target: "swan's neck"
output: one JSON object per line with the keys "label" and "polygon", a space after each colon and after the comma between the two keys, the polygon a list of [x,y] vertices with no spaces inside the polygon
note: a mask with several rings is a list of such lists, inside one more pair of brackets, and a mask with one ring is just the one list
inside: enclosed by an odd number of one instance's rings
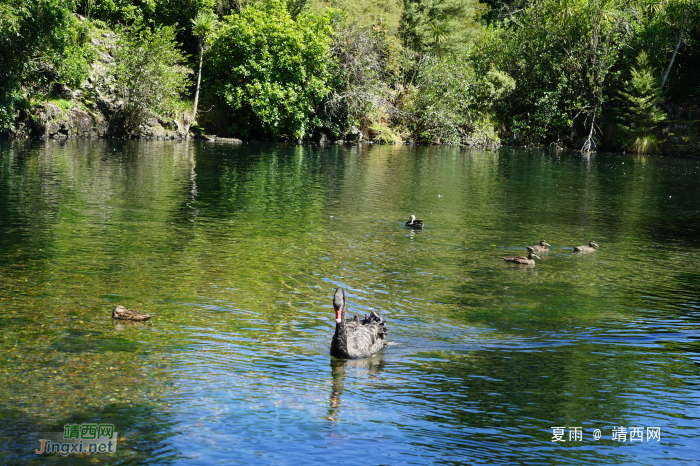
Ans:
{"label": "swan's neck", "polygon": [[335,335],[337,336],[341,335],[344,337],[346,333],[345,314],[345,307],[344,303],[339,313],[336,313],[337,317],[339,315],[340,319],[339,321],[336,317],[336,326]]}
{"label": "swan's neck", "polygon": [[340,314],[340,322],[336,321],[336,326],[334,335],[332,345],[337,353],[334,355],[342,357],[349,357],[347,353],[348,349],[346,326],[345,319],[345,307],[344,304]]}
{"label": "swan's neck", "polygon": [[336,323],[335,336],[337,338],[342,337],[343,342],[345,342],[346,332],[346,327],[344,322],[340,323]]}

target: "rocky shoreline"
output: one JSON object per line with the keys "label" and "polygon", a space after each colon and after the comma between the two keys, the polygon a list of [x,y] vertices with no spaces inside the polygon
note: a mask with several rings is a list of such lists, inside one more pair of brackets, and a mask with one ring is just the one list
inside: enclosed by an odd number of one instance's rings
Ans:
{"label": "rocky shoreline", "polygon": [[[72,96],[71,100],[65,99],[57,101],[62,105],[50,102],[40,104],[28,111],[21,112],[14,129],[5,135],[11,138],[57,139],[92,138],[173,140],[193,139],[211,142],[238,144],[244,142],[240,139],[207,134],[193,133],[182,117],[178,120],[167,120],[152,115],[137,131],[126,133],[110,126],[109,117],[115,114],[121,104],[118,100],[101,99],[94,109],[88,108],[84,100]],[[700,120],[693,121],[671,121],[662,127],[658,135],[659,155],[682,156],[700,156]],[[357,128],[351,128],[345,138],[334,140],[324,133],[315,133],[310,139],[297,141],[297,143],[314,143],[319,145],[364,143],[369,144],[392,144],[381,140],[374,141]],[[464,147],[479,149],[495,149],[501,146],[484,147],[477,141],[465,141]],[[510,146],[517,147],[534,148],[538,146],[525,146],[512,139]],[[609,148],[604,152],[623,152],[622,148]],[[414,141],[406,141],[401,144],[414,145]],[[79,90],[78,95],[84,95],[84,90]]]}

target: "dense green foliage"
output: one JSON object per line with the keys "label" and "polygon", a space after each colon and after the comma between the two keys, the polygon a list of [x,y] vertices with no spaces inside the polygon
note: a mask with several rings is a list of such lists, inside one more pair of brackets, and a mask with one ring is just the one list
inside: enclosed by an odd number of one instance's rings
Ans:
{"label": "dense green foliage", "polygon": [[411,64],[412,58],[401,45],[399,40],[387,32],[384,26],[351,26],[341,28],[335,33],[333,43],[330,50],[335,59],[332,80],[332,89],[326,99],[323,108],[324,124],[332,133],[341,135],[346,128],[371,125],[371,121],[383,120],[397,122],[401,117],[400,105],[405,94],[402,86],[407,65]]}
{"label": "dense green foliage", "polygon": [[403,45],[382,24],[374,27],[346,28],[338,32],[332,49],[337,59],[338,66],[335,71],[334,89],[327,101],[327,113],[337,119],[340,127],[360,126],[365,134],[379,142],[410,140],[423,143],[471,143],[485,146],[497,143],[498,139],[490,115],[494,103],[512,92],[515,83],[508,75],[493,68],[483,75],[478,75],[473,66],[466,58],[449,52],[443,54],[421,53]]}
{"label": "dense green foliage", "polygon": [[[672,58],[674,47],[680,47],[685,58],[698,55],[693,46],[698,40],[691,32],[691,18],[697,18],[698,0],[662,2],[615,0],[566,1],[554,0],[542,0],[505,5],[502,20],[484,30],[484,34],[471,57],[481,73],[492,64],[505,71],[517,81],[515,93],[498,105],[497,116],[509,131],[535,143],[552,142],[564,143],[576,148],[594,149],[603,134],[601,122],[614,120],[608,114],[613,109],[612,100],[626,85],[624,81],[639,51],[647,49],[654,51],[649,60],[653,68],[674,70],[672,81],[679,81],[683,74],[698,75],[698,65],[685,62],[684,69],[673,68]],[[696,81],[690,94],[696,93],[700,87]],[[681,37],[681,28],[686,34]]]}
{"label": "dense green foliage", "polygon": [[429,50],[439,54],[447,51],[463,56],[468,52],[479,32],[479,20],[486,8],[476,0],[405,0],[405,8],[401,23],[401,31],[408,45],[417,50]]}
{"label": "dense green foliage", "polygon": [[177,26],[181,28],[187,27],[189,22],[200,11],[214,8],[214,0],[149,0],[145,1],[139,0],[79,0],[78,12],[93,19],[98,19],[111,24],[132,24],[136,22],[141,22],[159,25]]}
{"label": "dense green foliage", "polygon": [[138,24],[147,25],[151,28],[161,26],[172,26],[175,30],[177,35],[176,39],[180,47],[186,55],[194,55],[198,53],[197,40],[190,32],[191,20],[195,18],[198,12],[213,10],[217,0],[75,0],[78,4],[74,11],[84,15],[95,21],[101,22],[111,27]]}
{"label": "dense green foliage", "polygon": [[179,66],[183,58],[174,41],[176,31],[171,27],[163,26],[154,30],[136,25],[125,29],[122,33],[115,55],[115,65],[112,75],[112,82],[124,104],[117,117],[122,128],[126,131],[134,130],[148,118],[150,112],[167,115],[174,113],[178,105],[180,93],[184,91],[186,83],[186,71]]}
{"label": "dense green foliage", "polygon": [[267,0],[263,3],[245,8],[240,14],[227,17],[218,35],[213,41],[207,53],[207,63],[205,83],[213,98],[222,101],[230,108],[232,123],[232,132],[245,136],[286,137],[301,138],[310,133],[321,124],[314,111],[329,91],[330,67],[332,63],[328,54],[331,33],[329,16],[300,15],[295,22],[287,10],[284,0]]}
{"label": "dense green foliage", "polygon": [[78,21],[71,17],[70,26],[63,31],[63,42],[65,46],[62,51],[56,50],[51,57],[56,70],[56,81],[60,84],[72,88],[78,88],[87,78],[90,65],[96,59],[96,51],[90,40],[91,36],[91,28],[89,23]]}
{"label": "dense green foliage", "polygon": [[65,36],[72,23],[69,10],[70,4],[62,0],[6,0],[0,6],[0,129],[12,127],[16,100],[22,100],[21,85],[34,84],[30,81],[43,78],[36,72],[47,64],[40,59],[47,54],[60,54],[66,47]]}
{"label": "dense green foliage", "polygon": [[326,8],[331,8],[343,12],[339,27],[335,30],[338,32],[346,26],[353,27],[362,27],[379,25],[390,30],[394,33],[399,29],[404,10],[404,0],[375,0],[371,1],[359,0],[316,0],[313,5],[313,9],[318,12],[322,11]]}
{"label": "dense green foliage", "polygon": [[[690,119],[700,104],[700,0],[469,0],[147,0],[76,0],[70,3],[53,0],[7,0],[0,7],[0,128],[9,129],[17,116],[33,102],[64,95],[84,85],[97,59],[113,52],[119,57],[118,71],[108,73],[123,82],[117,89],[122,96],[137,95],[126,83],[141,87],[138,109],[126,105],[122,123],[133,129],[148,112],[172,112],[174,102],[184,98],[193,101],[205,129],[248,138],[306,138],[320,131],[337,139],[356,132],[379,142],[407,141],[494,144],[500,140],[531,144],[554,144],[583,150],[639,148],[633,141],[653,141],[664,119]],[[130,31],[120,43],[120,52],[107,50],[95,33],[108,27]],[[196,73],[196,84],[183,88],[182,65]],[[645,50],[644,66],[635,59]],[[152,79],[159,85],[136,85]],[[150,71],[135,75],[137,69]]]}
{"label": "dense green foliage", "polygon": [[603,88],[611,73],[618,47],[626,45],[619,13],[613,7],[614,2],[599,0],[563,3],[556,0],[545,0],[531,5],[522,12],[510,15],[505,27],[490,28],[486,32],[482,46],[475,56],[482,70],[494,63],[514,78],[518,84],[516,92],[504,104],[508,106],[500,109],[502,117],[514,133],[519,133],[536,142],[554,136],[559,140],[574,136],[577,131],[586,130],[593,125],[606,99]]}
{"label": "dense green foliage", "polygon": [[460,143],[461,137],[469,125],[471,114],[470,109],[473,105],[473,100],[475,96],[476,77],[472,68],[466,62],[452,59],[448,60],[443,60],[433,56],[426,56],[418,65],[414,82],[415,90],[411,94],[405,107],[410,113],[408,128],[419,142],[429,143],[433,141]]}

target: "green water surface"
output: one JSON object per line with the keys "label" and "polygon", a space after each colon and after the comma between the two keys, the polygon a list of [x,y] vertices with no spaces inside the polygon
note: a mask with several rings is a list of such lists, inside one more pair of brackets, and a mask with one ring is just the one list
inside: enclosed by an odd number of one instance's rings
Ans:
{"label": "green water surface", "polygon": [[[700,168],[697,160],[535,151],[469,151],[457,148],[390,146],[310,146],[149,141],[0,141],[0,464],[127,464],[663,464],[694,463],[700,455],[700,355]],[[351,314],[375,310],[388,321],[390,346],[370,359],[350,361],[332,360],[328,353],[335,320],[330,301],[337,286],[345,287]],[[62,432],[66,424],[113,423],[119,438],[116,454],[35,454],[40,432]],[[500,257],[527,253],[525,247],[545,239],[553,246],[532,269],[508,265]],[[113,323],[110,310],[117,304],[156,315],[147,324]],[[644,427],[643,441],[611,439],[618,428]],[[573,253],[573,247],[592,240],[601,246],[594,254]],[[410,213],[426,220],[423,232],[404,227]],[[565,427],[564,443],[553,441],[553,427]],[[647,439],[646,427],[659,427],[661,440]],[[582,440],[569,440],[572,427],[582,427]]]}

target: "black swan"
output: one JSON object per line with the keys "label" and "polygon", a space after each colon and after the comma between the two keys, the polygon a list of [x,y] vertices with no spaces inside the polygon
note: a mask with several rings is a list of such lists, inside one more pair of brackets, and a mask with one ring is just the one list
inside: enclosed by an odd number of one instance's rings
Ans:
{"label": "black swan", "polygon": [[534,267],[535,263],[534,258],[541,259],[538,255],[531,251],[530,250],[528,257],[520,256],[507,256],[502,258],[506,261],[522,265],[530,266]]}
{"label": "black swan", "polygon": [[574,252],[595,252],[596,250],[599,246],[597,245],[595,241],[590,241],[588,246],[577,246],[573,248]]}
{"label": "black swan", "polygon": [[539,246],[527,246],[527,250],[531,252],[537,253],[540,252],[548,252],[549,248],[551,245],[544,240],[542,240]]}
{"label": "black swan", "polygon": [[424,225],[423,224],[423,220],[421,219],[416,219],[415,215],[411,214],[410,217],[409,221],[405,223],[406,226],[412,228],[422,229]]}
{"label": "black swan", "polygon": [[146,321],[152,318],[152,316],[138,311],[132,310],[127,310],[123,305],[117,305],[114,309],[112,315],[113,319],[133,321]]}
{"label": "black swan", "polygon": [[385,326],[385,320],[381,319],[377,313],[373,311],[361,320],[356,316],[352,319],[345,319],[346,307],[345,295],[343,288],[337,288],[334,295],[333,301],[336,317],[336,328],[331,344],[331,355],[338,358],[351,359],[368,357],[384,348],[387,344],[385,337],[387,333]]}

